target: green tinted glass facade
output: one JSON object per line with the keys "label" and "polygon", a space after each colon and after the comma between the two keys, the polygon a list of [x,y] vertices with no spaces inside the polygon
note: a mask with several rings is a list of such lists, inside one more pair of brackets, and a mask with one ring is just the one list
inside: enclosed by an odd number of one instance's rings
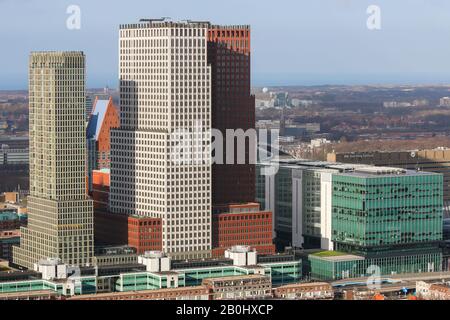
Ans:
{"label": "green tinted glass facade", "polygon": [[311,267],[311,276],[316,279],[331,280],[373,275],[375,268],[383,275],[402,273],[437,272],[442,270],[442,254],[438,244],[442,240],[443,218],[443,175],[409,171],[403,172],[395,170],[388,174],[369,167],[369,169],[347,173],[333,174],[332,181],[332,240],[335,244],[335,248],[343,254],[318,254],[309,256]]}
{"label": "green tinted glass facade", "polygon": [[404,245],[427,242],[440,241],[442,237],[443,175],[418,173],[414,175],[361,176],[349,174],[333,174],[332,219],[332,239],[337,245],[338,250],[351,247],[362,250],[379,246]]}
{"label": "green tinted glass facade", "polygon": [[262,264],[265,269],[265,274],[270,275],[272,280],[272,286],[279,286],[297,282],[301,281],[302,273],[302,266],[301,261],[295,261],[291,262],[279,263],[266,264],[268,265]]}
{"label": "green tinted glass facade", "polygon": [[45,280],[29,280],[27,281],[19,281],[3,283],[0,283],[0,293],[26,292],[36,291],[49,290],[62,294],[63,292],[63,284],[57,284],[53,282]]}
{"label": "green tinted glass facade", "polygon": [[442,256],[442,252],[432,252],[428,253],[413,255],[395,256],[375,258],[345,259],[341,260],[337,259],[332,259],[310,255],[309,258],[311,265],[311,278],[319,280],[336,280],[348,278],[366,277],[372,275],[375,271],[374,267],[378,269],[381,275],[386,275],[407,273],[437,272],[442,270],[441,264]]}

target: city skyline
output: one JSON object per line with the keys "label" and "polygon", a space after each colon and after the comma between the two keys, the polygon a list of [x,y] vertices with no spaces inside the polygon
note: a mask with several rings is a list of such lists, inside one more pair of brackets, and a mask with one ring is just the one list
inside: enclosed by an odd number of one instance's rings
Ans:
{"label": "city skyline", "polygon": [[[450,5],[441,0],[379,1],[366,0],[244,1],[170,0],[152,3],[139,0],[117,3],[62,0],[25,0],[14,6],[12,0],[0,0],[0,26],[5,25],[0,73],[0,300],[182,300],[182,306],[163,310],[181,315],[209,315],[220,311],[207,306],[192,307],[187,300],[247,300],[252,302],[234,306],[232,302],[221,302],[221,315],[266,315],[279,308],[274,300],[450,300],[450,65],[447,58],[450,47],[444,40],[450,24],[445,14]],[[21,83],[25,65],[28,90],[3,90]]]}
{"label": "city skyline", "polygon": [[[149,18],[169,16],[174,20],[192,19],[231,24],[250,24],[253,30],[252,45],[257,53],[252,60],[252,86],[290,85],[403,83],[407,84],[426,83],[450,83],[450,64],[446,58],[450,45],[441,40],[450,26],[445,14],[450,5],[444,1],[425,2],[418,0],[403,2],[376,1],[381,13],[381,30],[369,30],[365,24],[369,16],[367,9],[374,1],[282,1],[275,5],[268,1],[248,1],[244,3],[232,0],[219,10],[210,2],[199,0],[193,5],[186,5],[182,0],[155,4],[143,1],[132,1],[132,5],[97,1],[93,3],[81,0],[74,3],[67,1],[52,2],[31,0],[18,3],[8,0],[2,0],[0,4],[0,26],[6,30],[15,30],[0,34],[0,41],[8,44],[3,53],[4,58],[1,63],[0,89],[24,89],[26,85],[26,52],[45,50],[81,50],[86,53],[88,70],[87,87],[118,87],[117,53],[118,49],[117,29],[120,23],[136,21],[140,18]],[[69,5],[78,5],[81,12],[80,30],[69,30],[66,26],[66,21],[70,15],[66,12]]]}

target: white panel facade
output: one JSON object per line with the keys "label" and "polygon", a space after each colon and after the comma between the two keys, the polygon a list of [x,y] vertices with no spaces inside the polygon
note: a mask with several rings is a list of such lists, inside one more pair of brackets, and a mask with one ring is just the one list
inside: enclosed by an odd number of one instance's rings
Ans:
{"label": "white panel facade", "polygon": [[[211,124],[211,70],[207,63],[207,24],[194,23],[147,22],[121,26],[119,45],[120,69],[120,111],[121,127],[111,133],[111,173],[110,206],[112,212],[161,218],[163,226],[163,251],[179,258],[196,258],[209,256],[211,248],[211,173],[209,144]],[[173,133],[179,131],[192,132],[199,130],[203,135],[203,139],[198,146],[190,145],[183,150],[189,149],[189,154],[208,155],[206,161],[178,162],[173,160],[179,141]]]}

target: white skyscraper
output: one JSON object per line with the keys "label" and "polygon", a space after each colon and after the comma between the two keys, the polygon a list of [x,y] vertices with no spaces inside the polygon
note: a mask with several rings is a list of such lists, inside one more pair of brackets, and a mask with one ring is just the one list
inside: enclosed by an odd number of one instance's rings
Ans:
{"label": "white skyscraper", "polygon": [[[120,25],[119,55],[120,59],[120,128],[111,132],[111,169],[110,210],[114,213],[134,214],[162,219],[163,231],[163,251],[176,258],[194,258],[209,257],[211,248],[211,165],[209,160],[210,150],[209,146],[211,123],[211,70],[207,63],[207,36],[208,24],[200,22],[182,22],[178,23],[159,20],[142,20],[138,24]],[[208,155],[206,160],[192,163],[174,161],[174,150],[180,144],[173,133],[179,131],[204,133],[201,145],[187,144],[184,149],[195,155]]]}

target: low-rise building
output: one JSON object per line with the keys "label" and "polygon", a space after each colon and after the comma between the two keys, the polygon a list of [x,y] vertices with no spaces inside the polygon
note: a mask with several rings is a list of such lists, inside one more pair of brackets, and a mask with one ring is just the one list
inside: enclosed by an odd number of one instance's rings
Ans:
{"label": "low-rise building", "polygon": [[259,254],[275,254],[275,247],[272,236],[272,212],[260,210],[260,205],[257,203],[248,203],[246,204],[235,204],[223,206],[217,206],[213,208],[212,225],[212,235],[213,257],[223,256],[225,250],[233,246],[240,245],[244,245],[249,246],[257,250]]}
{"label": "low-rise building", "polygon": [[19,214],[16,209],[11,209],[7,208],[5,209],[0,209],[0,231],[5,231],[18,229],[22,226],[25,226],[27,223],[27,215],[25,214]]}
{"label": "low-rise building", "polygon": [[417,281],[416,284],[416,295],[419,299],[430,300],[450,300],[450,282],[444,283],[429,283],[422,281]]}
{"label": "low-rise building", "polygon": [[21,244],[20,243],[20,229],[15,229],[17,230],[1,231],[0,232],[0,259],[4,259],[10,262],[12,262],[12,251],[13,246]]}
{"label": "low-rise building", "polygon": [[93,259],[93,266],[110,266],[127,265],[138,264],[138,254],[136,248],[124,245],[125,246],[111,246],[99,247],[95,248],[95,251]]}
{"label": "low-rise building", "polygon": [[[268,280],[271,288],[301,281],[301,261],[295,259],[294,255],[267,255],[258,257],[254,251],[249,251],[251,258],[242,259],[238,257],[230,258],[193,260],[188,261],[182,260],[176,261],[160,252],[149,252],[138,257],[138,264],[121,264],[111,265],[105,264],[93,266],[78,267],[62,264],[58,259],[48,259],[40,262],[34,266],[35,271],[7,272],[0,272],[0,294],[11,294],[19,292],[35,292],[45,290],[51,290],[59,297],[67,297],[91,294],[123,292],[125,297],[129,294],[138,294],[142,291],[184,288],[200,287],[205,279],[234,277],[241,276],[257,279],[252,274],[266,280],[253,283],[257,289],[251,297],[246,293],[247,298],[258,298],[266,296],[265,290]],[[178,294],[178,298],[188,297],[205,298],[203,294]],[[238,282],[232,282],[234,286],[238,286]],[[168,298],[164,294],[158,298]],[[218,282],[212,287],[218,287]],[[236,297],[240,293],[234,292]],[[208,297],[214,298],[214,295]]]}
{"label": "low-rise building", "polygon": [[334,297],[334,292],[333,288],[330,283],[322,282],[314,282],[310,283],[297,283],[278,287],[273,290],[273,294],[275,298],[285,299],[300,300],[332,300]]}
{"label": "low-rise building", "polygon": [[94,237],[96,245],[105,246],[105,245],[116,246],[127,245],[136,248],[138,255],[147,251],[162,250],[162,220],[157,218],[152,218],[143,216],[120,214],[114,214],[108,211],[110,179],[110,173],[109,169],[103,169],[92,171],[92,189],[91,193],[94,204]]}
{"label": "low-rise building", "polygon": [[250,274],[252,275],[247,275],[224,277],[204,279],[202,284],[209,289],[211,298],[213,300],[234,300],[257,299],[264,299],[273,297],[271,292],[272,288],[270,277],[258,274]]}
{"label": "low-rise building", "polygon": [[106,293],[89,295],[75,296],[68,298],[68,300],[209,300],[209,289],[204,286],[195,286],[193,287],[183,287],[166,289],[152,290],[146,290],[134,292],[122,292]]}

